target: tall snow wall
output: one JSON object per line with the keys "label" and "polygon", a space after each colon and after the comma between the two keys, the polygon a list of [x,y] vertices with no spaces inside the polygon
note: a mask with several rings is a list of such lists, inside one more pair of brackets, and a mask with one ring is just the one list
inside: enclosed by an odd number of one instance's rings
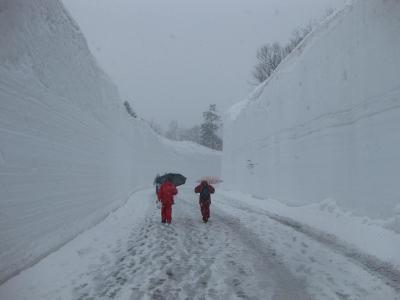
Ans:
{"label": "tall snow wall", "polygon": [[180,171],[193,180],[205,175],[219,175],[220,154],[189,144],[175,144],[164,140],[152,132],[144,122],[128,116],[114,86],[96,64],[79,29],[59,1],[35,0],[0,0],[0,283],[19,271],[35,262],[105,216],[108,212],[124,203],[134,190],[151,184],[156,173],[167,171]]}
{"label": "tall snow wall", "polygon": [[270,79],[258,86],[248,99],[233,106],[226,115],[222,177],[226,188],[241,190],[262,198],[272,197],[289,204],[297,205],[320,201],[329,198],[336,200],[339,205],[361,215],[384,218],[391,216],[400,202],[400,0],[359,0],[347,5],[345,9],[323,23],[303,41],[279,67]]}

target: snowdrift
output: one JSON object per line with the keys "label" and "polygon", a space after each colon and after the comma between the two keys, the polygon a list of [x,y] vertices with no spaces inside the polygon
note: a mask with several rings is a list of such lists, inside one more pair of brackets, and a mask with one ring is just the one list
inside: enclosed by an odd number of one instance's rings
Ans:
{"label": "snowdrift", "polygon": [[271,197],[292,205],[306,204],[332,198],[342,207],[361,215],[383,218],[392,217],[396,207],[400,202],[399,180],[400,176],[400,30],[400,0],[359,0],[347,5],[345,9],[324,22],[301,43],[270,78],[256,89],[249,98],[233,106],[227,114],[225,122],[224,149],[222,177],[226,187],[247,192],[262,198]]}
{"label": "snowdrift", "polygon": [[35,262],[105,216],[111,210],[121,205],[135,189],[151,185],[155,174],[167,171],[183,172],[192,183],[204,175],[218,175],[220,163],[220,154],[189,144],[177,145],[167,142],[151,131],[145,123],[128,115],[115,87],[97,65],[79,29],[59,1],[31,0],[0,0],[0,283],[19,271]]}

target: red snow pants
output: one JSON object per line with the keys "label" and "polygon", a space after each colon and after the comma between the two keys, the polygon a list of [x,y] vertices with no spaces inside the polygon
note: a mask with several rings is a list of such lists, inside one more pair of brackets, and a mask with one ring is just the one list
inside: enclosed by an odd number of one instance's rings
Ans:
{"label": "red snow pants", "polygon": [[200,202],[200,205],[202,217],[204,222],[207,222],[210,216],[210,202],[208,201],[202,201],[204,202]]}
{"label": "red snow pants", "polygon": [[161,219],[163,223],[168,222],[166,223],[171,223],[172,217],[172,205],[164,205],[163,203],[161,210]]}

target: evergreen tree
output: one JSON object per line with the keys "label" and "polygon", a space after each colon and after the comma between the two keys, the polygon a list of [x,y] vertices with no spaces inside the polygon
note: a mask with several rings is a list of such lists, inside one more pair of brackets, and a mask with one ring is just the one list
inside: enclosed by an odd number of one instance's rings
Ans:
{"label": "evergreen tree", "polygon": [[201,144],[212,149],[218,150],[222,150],[222,140],[217,134],[218,131],[221,125],[221,118],[217,112],[215,104],[210,104],[209,109],[203,113],[204,122],[200,128],[200,138]]}

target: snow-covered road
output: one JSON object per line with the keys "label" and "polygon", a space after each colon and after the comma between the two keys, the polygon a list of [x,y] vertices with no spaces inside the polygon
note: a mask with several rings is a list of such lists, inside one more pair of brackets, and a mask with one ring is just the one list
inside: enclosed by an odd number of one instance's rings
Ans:
{"label": "snow-covered road", "polygon": [[173,225],[160,224],[159,210],[150,209],[139,231],[131,235],[124,245],[116,250],[116,259],[105,267],[100,265],[91,282],[82,283],[76,291],[76,299],[87,299],[89,295],[95,298],[117,295],[127,282],[126,298],[135,299],[149,298],[156,299],[232,299],[236,298],[265,299],[309,299],[303,283],[295,278],[285,267],[274,259],[274,254],[254,235],[240,226],[240,221],[220,212],[215,212],[213,220],[206,224],[202,224],[196,200],[181,197],[176,200]]}
{"label": "snow-covered road", "polygon": [[202,224],[196,197],[191,189],[180,189],[173,211],[173,225],[160,224],[159,211],[155,207],[153,190],[146,190],[134,194],[125,206],[109,215],[104,221],[81,235],[34,266],[0,286],[0,299],[292,299],[400,299],[396,286],[387,284],[380,274],[369,271],[354,259],[348,257],[330,245],[281,222],[273,219],[267,214],[242,202],[216,194],[213,200],[210,223]]}

